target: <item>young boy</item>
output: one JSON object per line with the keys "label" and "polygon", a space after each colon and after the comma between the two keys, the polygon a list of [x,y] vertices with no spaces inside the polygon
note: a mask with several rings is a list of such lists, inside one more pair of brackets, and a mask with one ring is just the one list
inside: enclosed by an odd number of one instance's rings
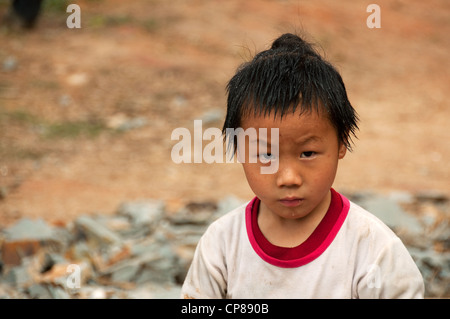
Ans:
{"label": "young boy", "polygon": [[[249,136],[249,143],[240,144],[237,138],[228,139],[234,147],[234,152],[245,151],[241,160],[247,180],[256,197],[246,204],[235,209],[211,224],[199,242],[191,265],[182,288],[182,298],[424,298],[424,285],[422,276],[401,240],[381,221],[337,192],[332,187],[339,162],[351,146],[351,137],[357,129],[357,114],[348,100],[344,84],[339,73],[306,42],[296,35],[286,33],[274,41],[270,49],[257,54],[252,61],[241,66],[228,85],[228,105],[223,131],[226,136],[229,128],[255,129],[258,133],[262,127],[271,133],[273,128],[278,129],[278,136]],[[270,174],[261,174],[261,168],[276,162],[277,171]],[[256,154],[258,161],[250,161],[252,142],[260,146]]]}

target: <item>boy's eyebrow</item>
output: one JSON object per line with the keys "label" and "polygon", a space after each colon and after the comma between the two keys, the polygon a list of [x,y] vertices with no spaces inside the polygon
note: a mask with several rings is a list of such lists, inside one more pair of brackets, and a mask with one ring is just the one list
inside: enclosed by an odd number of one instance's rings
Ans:
{"label": "boy's eyebrow", "polygon": [[[307,136],[303,136],[295,140],[295,143],[302,145],[312,142],[318,142],[322,141],[322,138],[318,136],[312,135],[305,135]],[[266,141],[266,139],[262,139],[256,138],[257,139],[252,139],[248,142],[251,144],[257,143],[261,141],[266,143],[266,145],[271,145],[270,138],[269,141]]]}
{"label": "boy's eyebrow", "polygon": [[262,139],[256,138],[257,139],[252,139],[248,142],[251,144],[264,143],[266,143],[266,145],[271,145],[271,142],[269,138],[268,142],[266,139]]}
{"label": "boy's eyebrow", "polygon": [[[248,142],[252,144],[253,143],[258,143],[259,141],[266,142],[267,142],[266,140],[267,139],[263,139],[255,138],[257,139],[252,139]],[[268,141],[268,143],[270,143],[270,141]]]}
{"label": "boy's eyebrow", "polygon": [[295,142],[302,145],[306,144],[310,142],[315,142],[322,141],[322,138],[318,136],[314,135],[305,135],[307,136],[303,136],[297,139]]}

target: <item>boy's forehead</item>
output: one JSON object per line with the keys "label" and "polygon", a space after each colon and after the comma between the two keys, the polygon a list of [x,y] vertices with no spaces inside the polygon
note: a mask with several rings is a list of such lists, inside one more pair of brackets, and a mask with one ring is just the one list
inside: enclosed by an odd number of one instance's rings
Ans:
{"label": "boy's forehead", "polygon": [[298,108],[294,111],[293,107],[284,113],[272,111],[266,113],[260,112],[248,112],[241,117],[241,126],[252,127],[264,125],[270,125],[268,126],[278,125],[282,125],[289,121],[290,122],[295,122],[297,119],[299,123],[307,119],[311,121],[325,121],[330,122],[330,120],[327,112],[320,108],[302,109]]}
{"label": "boy's forehead", "polygon": [[307,142],[323,140],[331,138],[332,135],[337,137],[337,133],[335,128],[329,118],[324,111],[315,111],[317,110],[305,111],[297,110],[294,112],[289,112],[281,116],[282,115],[255,114],[246,116],[241,123],[241,127],[245,130],[252,128],[256,130],[257,136],[257,140],[261,138],[259,133],[261,129],[267,129],[267,136],[271,136],[271,130],[276,127],[280,139],[285,139],[285,138],[302,144]]}

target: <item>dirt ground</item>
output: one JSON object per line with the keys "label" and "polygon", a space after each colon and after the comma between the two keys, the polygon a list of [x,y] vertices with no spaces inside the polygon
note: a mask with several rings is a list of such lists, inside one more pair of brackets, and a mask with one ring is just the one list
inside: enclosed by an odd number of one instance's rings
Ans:
{"label": "dirt ground", "polygon": [[[372,1],[229,0],[225,1],[197,0],[150,1],[88,0],[71,1],[81,7],[81,29],[69,29],[66,25],[68,2],[48,0],[34,30],[25,31],[2,26],[0,30],[0,206],[0,226],[6,226],[23,217],[43,218],[53,223],[65,224],[81,214],[112,214],[121,202],[132,199],[157,198],[166,200],[170,212],[191,201],[217,200],[231,194],[249,200],[252,195],[239,164],[175,164],[171,159],[171,150],[176,141],[171,141],[171,131],[180,126],[193,131],[193,119],[203,119],[208,126],[221,128],[226,105],[226,84],[238,66],[257,52],[266,48],[282,32],[296,32],[315,42],[326,56],[341,72],[351,101],[361,118],[360,129],[353,151],[341,161],[334,187],[341,192],[371,190],[383,193],[395,191],[417,192],[431,189],[450,196],[449,89],[450,5],[447,0],[414,1],[398,0],[376,0],[381,9],[381,28],[367,28],[367,7]],[[6,13],[9,1],[1,1],[0,16]]]}

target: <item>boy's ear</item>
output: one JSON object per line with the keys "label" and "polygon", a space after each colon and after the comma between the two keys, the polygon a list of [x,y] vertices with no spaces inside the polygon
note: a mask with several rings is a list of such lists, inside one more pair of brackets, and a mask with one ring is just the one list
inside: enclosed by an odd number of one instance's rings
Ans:
{"label": "boy's ear", "polygon": [[346,154],[347,148],[345,144],[341,142],[339,144],[338,158],[340,159],[344,158],[345,154]]}

